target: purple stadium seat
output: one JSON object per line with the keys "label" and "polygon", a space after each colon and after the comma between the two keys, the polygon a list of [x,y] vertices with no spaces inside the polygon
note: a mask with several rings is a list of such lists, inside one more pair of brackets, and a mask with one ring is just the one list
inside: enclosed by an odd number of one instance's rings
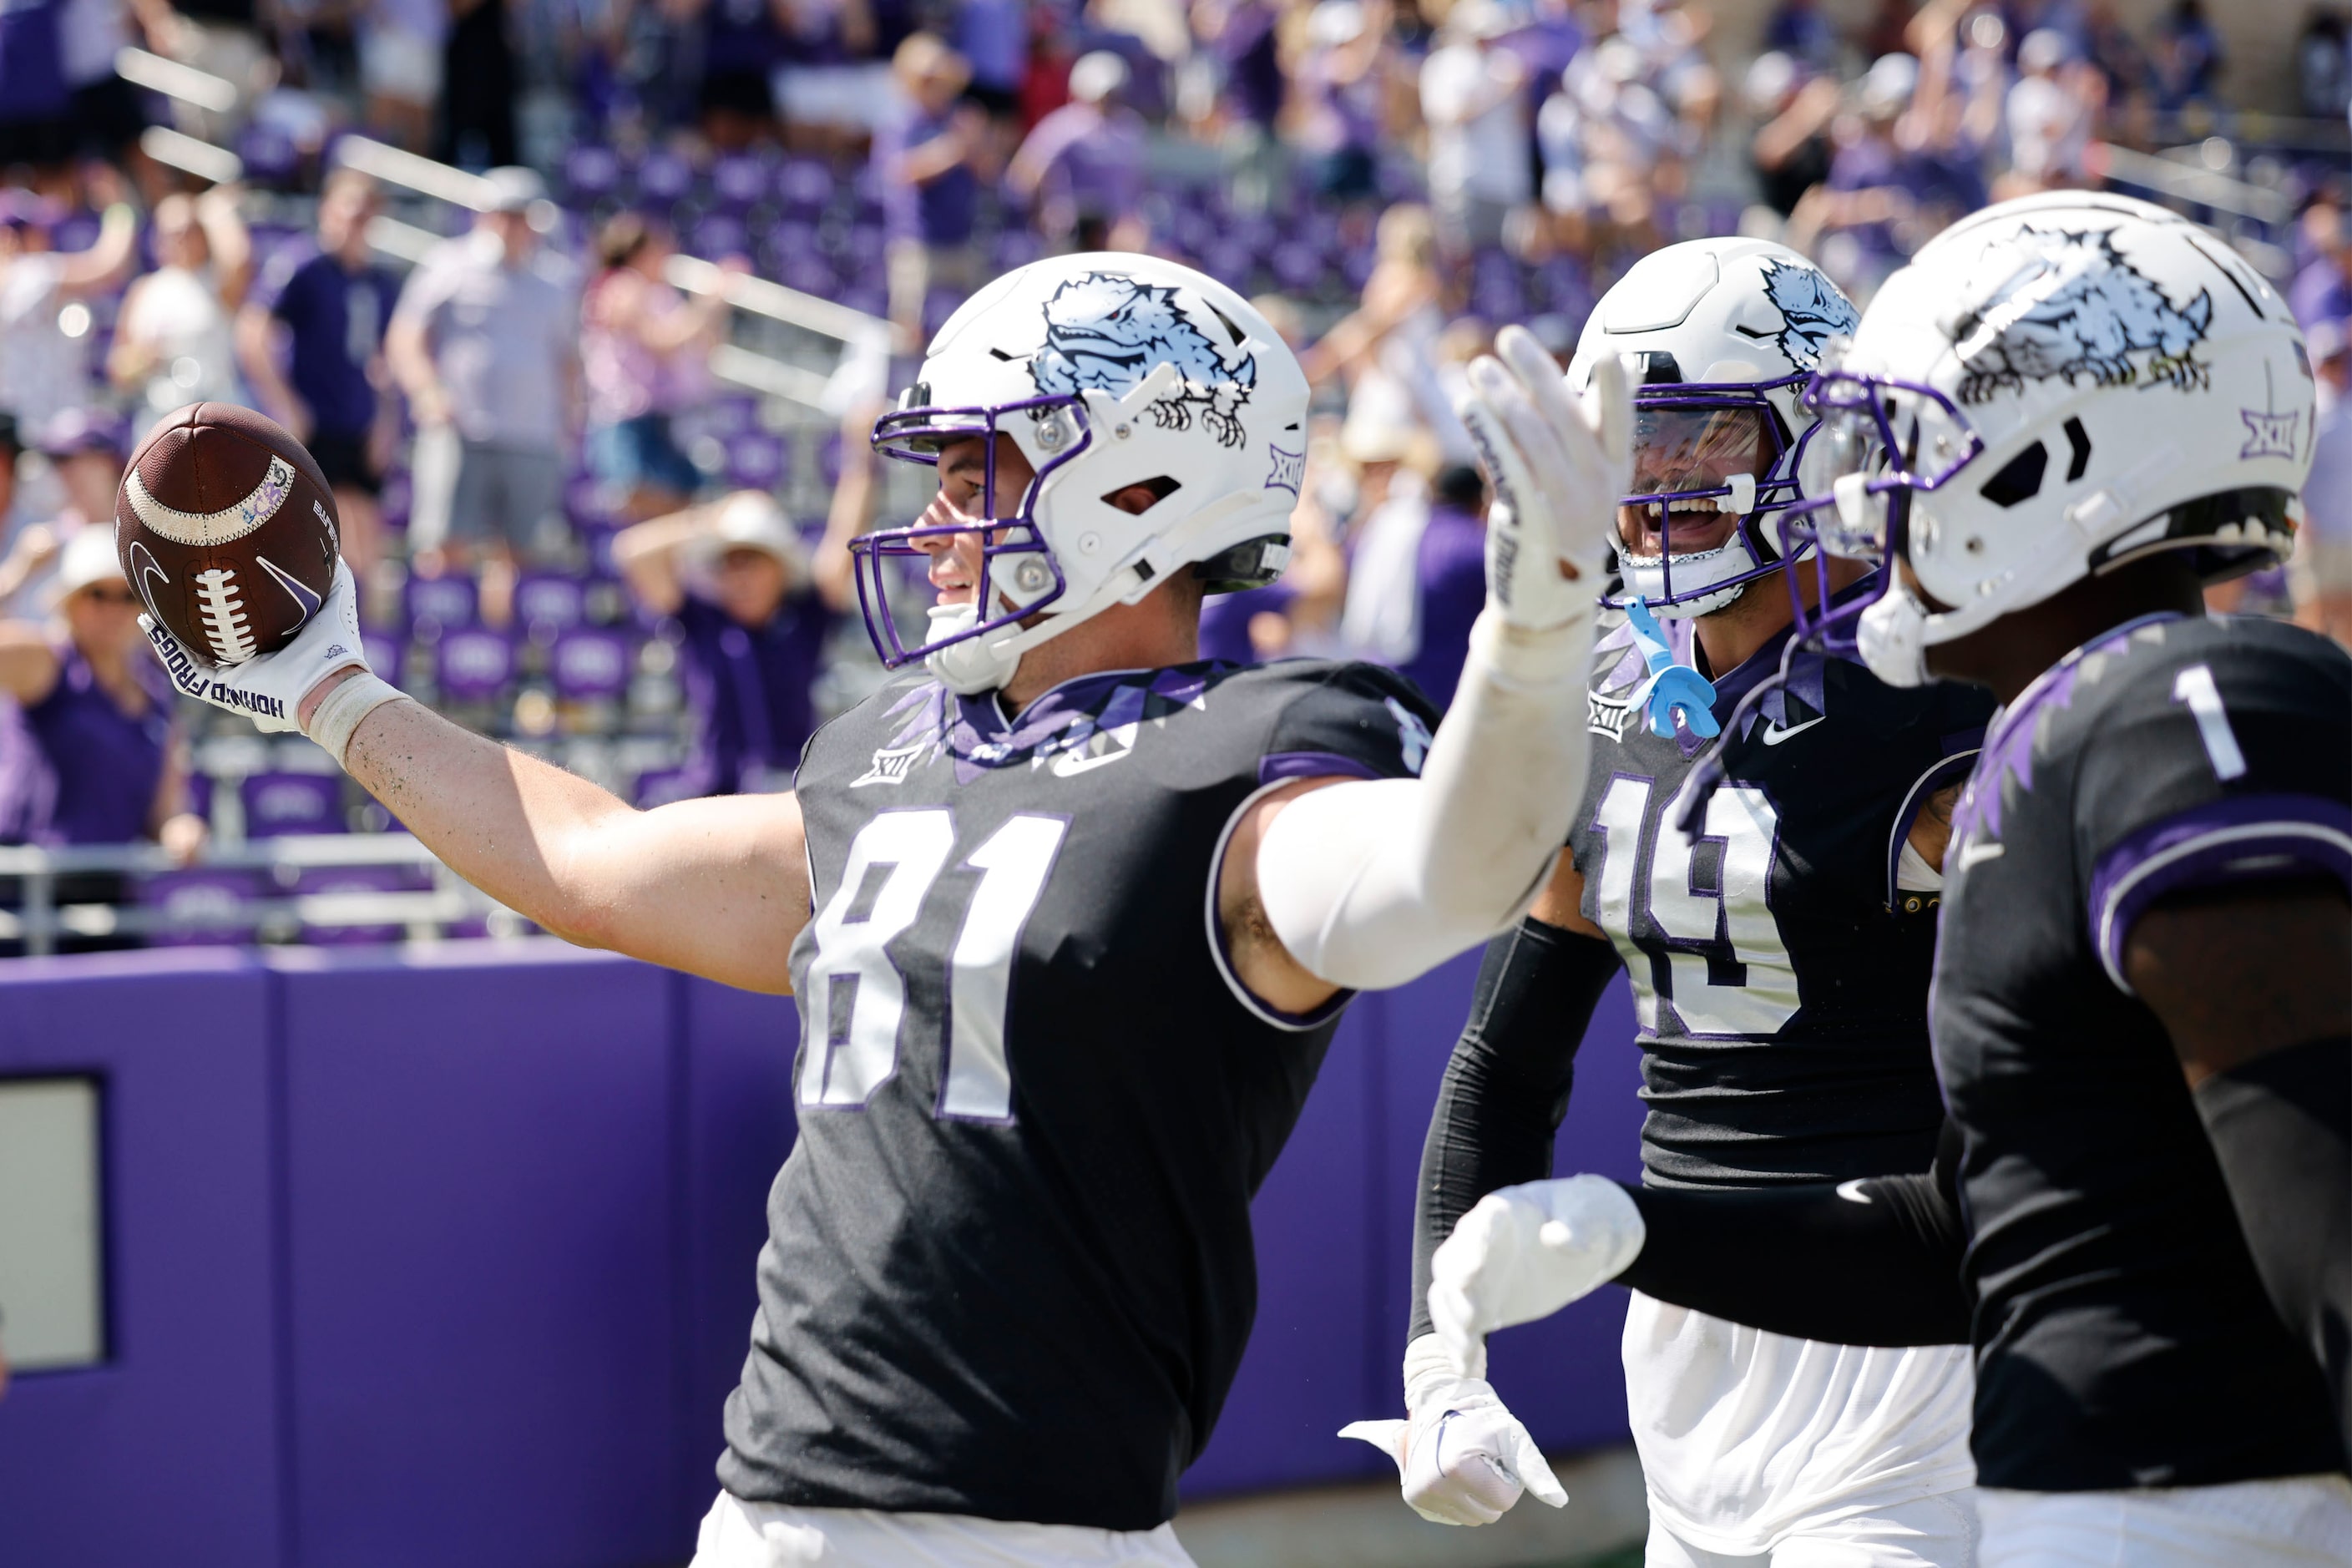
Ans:
{"label": "purple stadium seat", "polygon": [[692,185],[693,171],[685,159],[667,151],[656,151],[646,157],[635,171],[635,186],[640,200],[649,203],[671,204],[685,195]]}
{"label": "purple stadium seat", "polygon": [[839,302],[854,310],[877,317],[887,314],[887,290],[879,281],[859,280],[840,289],[835,296]]}
{"label": "purple stadium seat", "polygon": [[712,213],[698,220],[693,227],[689,250],[695,255],[712,259],[746,254],[751,247],[745,225],[737,217],[724,213]]}
{"label": "purple stadium seat", "polygon": [[248,839],[296,834],[340,833],[348,830],[341,808],[341,775],[300,773],[263,772],[247,775],[239,784]]}
{"label": "purple stadium seat", "polygon": [[400,684],[405,658],[405,644],[404,640],[378,630],[363,627],[362,633],[363,649],[371,668],[378,676],[396,686]]}
{"label": "purple stadium seat", "polygon": [[[385,866],[310,868],[298,873],[292,891],[296,895],[371,893],[422,890],[430,886],[429,878],[417,868]],[[325,925],[304,922],[300,929],[303,942],[316,945],[353,945],[398,942],[406,934],[400,923],[364,925]]]}
{"label": "purple stadium seat", "polygon": [[710,175],[712,190],[721,203],[738,211],[746,209],[767,195],[771,182],[769,172],[759,159],[748,155],[736,154],[721,157],[714,163]]}
{"label": "purple stadium seat", "polygon": [[789,210],[803,216],[812,216],[831,200],[835,187],[833,174],[824,163],[811,159],[795,158],[786,160],[777,170],[775,184],[777,194]]}
{"label": "purple stadium seat", "polygon": [[579,626],[584,618],[585,585],[582,579],[565,574],[532,573],[519,578],[514,594],[514,609],[517,621],[535,634],[555,635]]}
{"label": "purple stadium seat", "polygon": [[755,430],[737,437],[727,442],[726,477],[729,483],[736,488],[772,489],[783,479],[787,466],[787,451],[782,438],[772,434]]}
{"label": "purple stadium seat", "polygon": [[516,658],[514,646],[507,637],[479,626],[454,630],[442,637],[436,651],[438,679],[445,698],[458,701],[487,701],[502,695],[514,673]]}
{"label": "purple stadium seat", "polygon": [[472,626],[477,618],[478,595],[475,583],[467,578],[449,576],[435,577],[412,576],[405,585],[404,595],[408,617],[413,626],[429,623],[436,629],[446,631]]}
{"label": "purple stadium seat", "polygon": [[1305,244],[1286,244],[1276,247],[1272,258],[1272,270],[1276,280],[1283,289],[1296,292],[1305,292],[1314,289],[1320,284],[1325,273],[1324,258],[1316,248]]}
{"label": "purple stadium seat", "polygon": [[562,172],[563,183],[574,205],[586,205],[611,195],[619,183],[620,162],[611,149],[599,145],[576,145],[565,156]]}
{"label": "purple stadium seat", "polygon": [[187,918],[193,922],[186,930],[153,931],[145,938],[151,946],[234,945],[252,939],[257,921],[244,910],[264,892],[259,874],[254,871],[205,868],[151,874],[137,879],[136,895],[139,907]]}
{"label": "purple stadium seat", "polygon": [[820,469],[824,486],[829,489],[839,485],[841,477],[843,455],[843,437],[838,429],[826,433],[821,443],[819,449]]}
{"label": "purple stadium seat", "polygon": [[567,700],[610,700],[619,698],[627,689],[634,663],[628,640],[615,632],[579,626],[564,632],[555,641],[551,655],[550,668],[557,696]]}
{"label": "purple stadium seat", "polygon": [[831,297],[836,287],[835,269],[821,254],[812,249],[782,255],[778,278],[786,287],[823,297]]}

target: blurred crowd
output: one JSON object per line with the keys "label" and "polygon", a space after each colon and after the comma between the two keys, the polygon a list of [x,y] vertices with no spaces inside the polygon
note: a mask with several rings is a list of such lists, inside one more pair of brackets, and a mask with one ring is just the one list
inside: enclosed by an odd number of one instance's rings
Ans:
{"label": "blurred crowd", "polygon": [[[477,726],[546,750],[642,801],[782,785],[811,728],[875,679],[847,563],[850,539],[912,505],[865,449],[878,378],[810,416],[716,374],[714,353],[741,334],[723,287],[744,271],[889,321],[903,353],[990,276],[1042,254],[1086,247],[1160,251],[1244,288],[1300,352],[1318,397],[1293,568],[1280,584],[1211,604],[1203,656],[1351,653],[1403,668],[1443,703],[1479,601],[1484,495],[1451,395],[1500,323],[1523,321],[1565,362],[1596,299],[1633,259],[1673,240],[1738,230],[1803,249],[1860,300],[1940,227],[1995,198],[2109,180],[2116,159],[2187,147],[2206,174],[2263,198],[2198,209],[2272,272],[2307,328],[2324,407],[2305,551],[2292,572],[2231,590],[2230,605],[2352,630],[2352,234],[2344,131],[2352,86],[2345,14],[2322,5],[2301,17],[2292,61],[2298,95],[2264,139],[2202,0],[2176,0],[2128,26],[2114,0],[1882,0],[1843,26],[1815,0],[1780,0],[1737,56],[1697,0],[16,0],[0,17],[0,843],[157,840],[191,858],[205,838],[385,826],[379,812],[290,752],[258,756],[202,716],[178,716],[136,644],[134,600],[97,545],[128,455],[160,415],[198,398],[249,403],[301,437],[333,489],[378,669]],[[336,142],[352,132],[488,174],[467,214],[341,167]],[[113,62],[130,46],[226,79],[236,96],[199,106],[135,89]],[[143,133],[159,125],[238,154],[241,181],[209,184]],[[370,238],[388,212],[444,237],[397,262]],[[718,263],[719,288],[679,289],[680,253]]]}

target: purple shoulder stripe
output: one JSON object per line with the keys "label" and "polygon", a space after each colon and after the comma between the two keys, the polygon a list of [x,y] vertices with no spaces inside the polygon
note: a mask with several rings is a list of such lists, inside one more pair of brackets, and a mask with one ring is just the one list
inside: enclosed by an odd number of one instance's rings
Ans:
{"label": "purple shoulder stripe", "polygon": [[1261,759],[1257,775],[1261,786],[1284,780],[1320,776],[1342,775],[1372,781],[1387,777],[1361,761],[1338,753],[1316,752],[1286,752],[1269,754]]}
{"label": "purple shoulder stripe", "polygon": [[2180,889],[2314,874],[2332,876],[2352,889],[2352,805],[2306,795],[2264,795],[2231,798],[2191,809],[2137,830],[2106,850],[2094,869],[2087,910],[2092,940],[2111,982],[2129,994],[2122,968],[2124,945],[2139,915],[2155,900]]}

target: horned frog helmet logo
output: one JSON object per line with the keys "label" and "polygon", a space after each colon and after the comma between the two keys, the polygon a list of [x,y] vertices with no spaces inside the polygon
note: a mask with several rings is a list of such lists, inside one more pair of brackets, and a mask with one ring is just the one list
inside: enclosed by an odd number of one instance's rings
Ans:
{"label": "horned frog helmet logo", "polygon": [[1189,429],[1196,416],[1223,446],[1238,447],[1244,437],[1238,416],[1256,384],[1257,363],[1245,350],[1234,349],[1231,361],[1183,312],[1173,287],[1151,285],[1124,275],[1092,273],[1063,282],[1045,305],[1045,342],[1031,362],[1040,393],[1068,395],[1091,388],[1121,398],[1160,364],[1174,364],[1179,374],[1174,388],[1150,405],[1148,416],[1161,428]]}
{"label": "horned frog helmet logo", "polygon": [[2000,391],[2021,392],[2027,381],[2063,379],[2072,385],[2086,377],[2096,385],[2169,386],[2178,391],[2202,390],[2209,383],[2209,366],[2194,355],[2211,325],[2214,305],[2207,289],[2177,306],[2119,251],[2109,231],[2042,231],[2029,226],[1986,254],[1961,297],[1974,303],[1954,328],[1954,353],[1966,368],[1957,392],[1962,404],[1981,404]]}
{"label": "horned frog helmet logo", "polygon": [[1767,263],[1763,278],[1769,298],[1783,317],[1783,325],[1772,339],[1790,363],[1807,371],[1819,367],[1824,344],[1834,336],[1852,336],[1860,320],[1854,305],[1824,273],[1814,268],[1790,266],[1775,259]]}

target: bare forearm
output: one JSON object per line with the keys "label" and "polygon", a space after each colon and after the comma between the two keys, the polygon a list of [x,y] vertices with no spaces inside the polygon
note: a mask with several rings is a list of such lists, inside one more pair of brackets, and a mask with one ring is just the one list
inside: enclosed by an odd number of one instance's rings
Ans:
{"label": "bare forearm", "polygon": [[788,952],[810,915],[805,852],[797,799],[786,794],[692,800],[641,813],[584,780],[467,731],[411,702],[388,702],[363,717],[344,752],[345,768],[455,871],[476,887],[566,939],[755,991],[789,992]]}
{"label": "bare forearm", "polygon": [[570,845],[630,807],[586,781],[467,731],[415,703],[402,702],[381,706],[362,721],[346,752],[346,770],[454,871],[493,898],[565,938],[590,946],[608,946],[594,917],[599,900],[572,877]]}

